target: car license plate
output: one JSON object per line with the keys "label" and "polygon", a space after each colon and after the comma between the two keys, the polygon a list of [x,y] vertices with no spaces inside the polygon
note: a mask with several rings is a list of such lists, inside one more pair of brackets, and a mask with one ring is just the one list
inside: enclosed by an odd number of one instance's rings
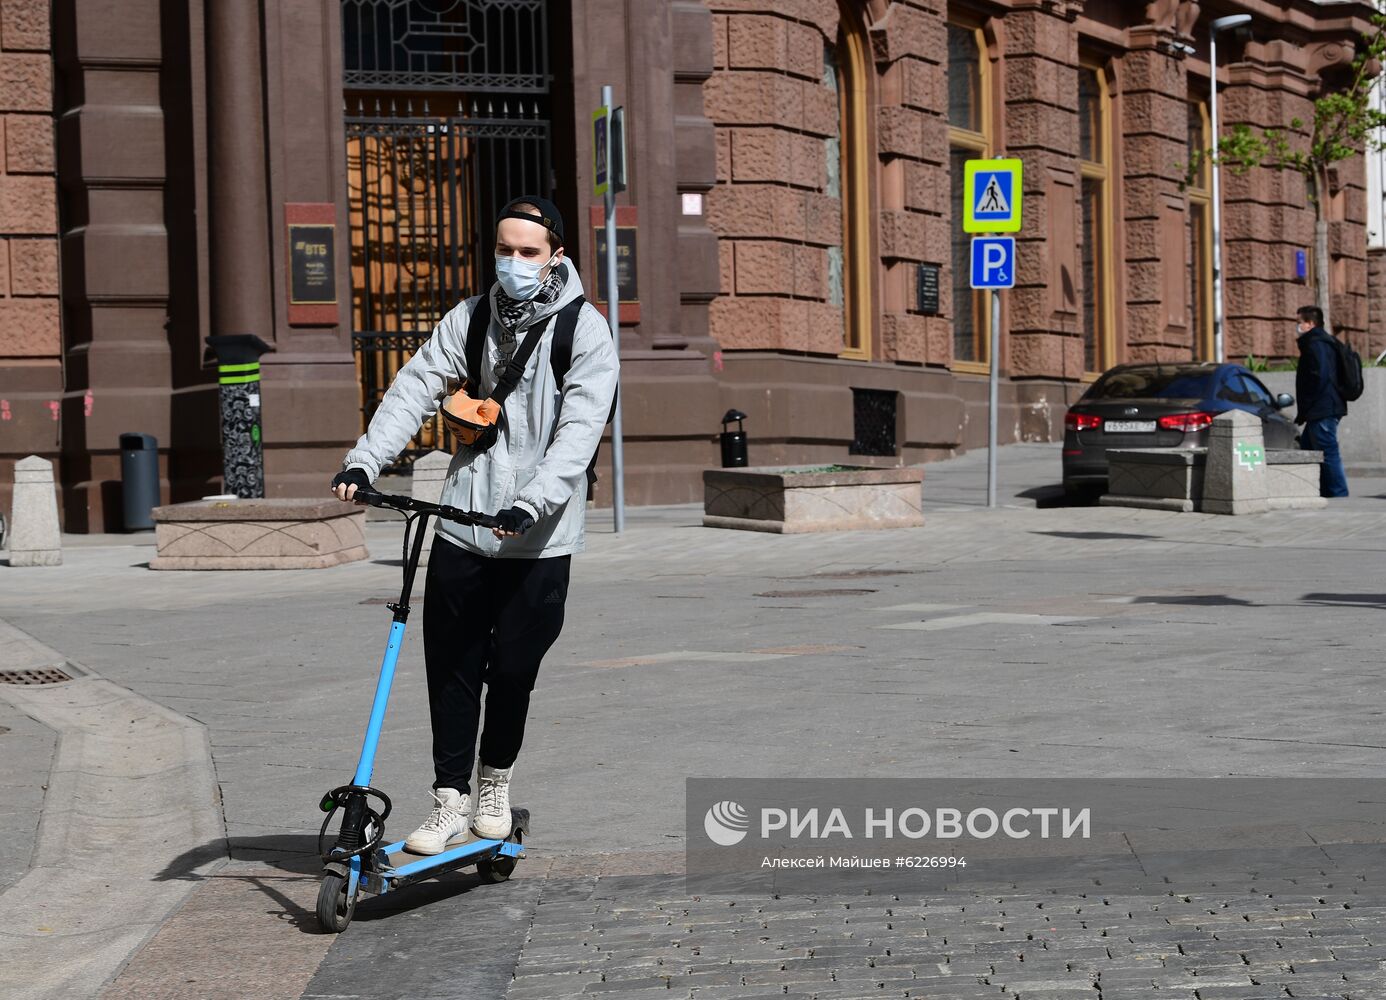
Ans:
{"label": "car license plate", "polygon": [[1104,422],[1104,429],[1106,433],[1151,433],[1156,430],[1156,421],[1109,421]]}

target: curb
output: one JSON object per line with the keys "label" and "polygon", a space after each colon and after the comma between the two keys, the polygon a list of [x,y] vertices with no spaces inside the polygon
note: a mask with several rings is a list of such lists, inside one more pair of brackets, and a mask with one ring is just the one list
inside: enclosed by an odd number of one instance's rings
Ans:
{"label": "curb", "polygon": [[226,861],[225,834],[207,730],[201,724],[90,672],[0,619],[0,643],[10,670],[60,669],[74,679],[61,683],[27,686],[0,685],[0,698],[59,734],[30,870],[0,895],[0,948],[7,956],[0,970],[0,995],[35,997],[96,996],[198,885],[202,877]]}

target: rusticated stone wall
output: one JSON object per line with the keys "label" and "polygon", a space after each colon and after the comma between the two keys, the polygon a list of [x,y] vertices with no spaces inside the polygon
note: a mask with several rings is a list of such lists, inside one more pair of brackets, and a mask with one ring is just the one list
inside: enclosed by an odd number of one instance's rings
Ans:
{"label": "rusticated stone wall", "polygon": [[[721,297],[712,304],[712,331],[724,349],[786,349],[833,356],[844,350],[844,316],[831,287],[832,260],[843,245],[842,196],[832,190],[828,172],[840,138],[838,96],[825,78],[824,51],[837,47],[843,16],[836,0],[748,3],[743,0],[712,0],[715,72],[703,87],[706,112],[717,128],[719,186],[709,195],[709,224],[721,239]],[[945,365],[951,361],[950,240],[947,163],[946,10],[940,2],[877,0],[848,5],[867,43],[868,134],[872,148],[868,177],[872,219],[870,248],[871,355],[876,360]],[[915,279],[920,262],[942,267],[940,316],[925,316],[917,310]]]}
{"label": "rusticated stone wall", "polygon": [[838,136],[838,105],[833,91],[824,84],[824,44],[836,40],[839,14],[836,0],[806,0],[714,3],[708,5],[712,13],[714,73],[703,85],[705,115],[716,125],[717,185],[707,196],[707,224],[719,238],[721,296],[711,304],[710,331],[724,349],[786,349],[836,355],[843,347],[843,311],[828,302],[828,247],[842,247],[841,201],[827,194],[827,140]]}
{"label": "rusticated stone wall", "polygon": [[1184,60],[1177,57],[1173,44],[1181,40],[1172,23],[1140,26],[1129,31],[1132,48],[1121,58],[1121,132],[1123,197],[1120,208],[1125,238],[1120,246],[1126,289],[1124,322],[1119,324],[1118,356],[1124,360],[1185,360],[1197,356],[1200,349],[1189,308],[1192,294],[1186,262],[1189,251],[1187,199],[1181,189],[1182,165],[1187,163],[1188,79]]}
{"label": "rusticated stone wall", "polygon": [[1078,200],[1081,187],[1077,106],[1078,37],[1074,24],[1079,5],[1067,3],[1027,2],[1018,3],[999,23],[1004,35],[1004,112],[1000,129],[1006,155],[1021,158],[1025,165],[1024,227],[1018,235],[1017,287],[1009,295],[1009,314],[1003,318],[1003,358],[1011,375],[1075,379],[1083,373],[1084,355],[1080,313],[1082,294],[1079,248]]}
{"label": "rusticated stone wall", "polygon": [[[876,76],[878,144],[879,292],[875,360],[946,366],[952,359],[951,235],[953,223],[949,198],[947,96],[947,34],[945,5],[931,1],[876,6],[870,34]],[[925,316],[917,310],[916,273],[920,263],[940,266],[940,316]]]}
{"label": "rusticated stone wall", "polygon": [[14,460],[32,454],[55,458],[59,444],[59,400],[62,390],[59,289],[57,190],[54,149],[53,80],[48,0],[0,0],[0,513],[8,512]]}
{"label": "rusticated stone wall", "polygon": [[[1297,307],[1312,300],[1312,289],[1293,281],[1293,256],[1295,248],[1313,248],[1314,214],[1308,202],[1305,182],[1298,174],[1259,168],[1243,173],[1222,169],[1226,328],[1226,356],[1234,361],[1254,356],[1296,356],[1294,317]],[[1304,63],[1292,45],[1278,43],[1246,45],[1242,59],[1228,67],[1227,86],[1222,90],[1220,111],[1226,124],[1243,123],[1257,129],[1283,128],[1293,119],[1312,120],[1311,81],[1304,72]],[[1270,72],[1276,73],[1280,87],[1267,86]]]}
{"label": "rusticated stone wall", "polygon": [[1373,359],[1386,350],[1386,248],[1373,248],[1368,251],[1367,259],[1368,271],[1368,312],[1367,335],[1364,341],[1367,351],[1363,352],[1364,360],[1368,352]]}

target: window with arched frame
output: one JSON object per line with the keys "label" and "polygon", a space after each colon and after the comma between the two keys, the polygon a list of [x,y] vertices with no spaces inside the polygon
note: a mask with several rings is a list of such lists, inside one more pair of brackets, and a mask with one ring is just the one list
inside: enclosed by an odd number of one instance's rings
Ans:
{"label": "window with arched frame", "polygon": [[871,152],[868,140],[869,97],[871,65],[864,16],[859,4],[839,0],[840,23],[836,43],[826,47],[824,63],[824,84],[837,94],[839,133],[825,142],[827,193],[841,200],[842,238],[841,246],[828,248],[828,301],[843,308],[843,358],[869,360],[872,356],[872,315],[870,243],[872,211],[870,190]]}
{"label": "window with arched frame", "polygon": [[964,166],[967,160],[991,157],[994,147],[990,97],[991,75],[984,32],[978,24],[951,20],[947,26],[950,197],[954,218],[951,253],[952,276],[953,368],[960,370],[984,370],[989,363],[990,296],[970,288],[970,237],[962,229]]}
{"label": "window with arched frame", "polygon": [[1200,97],[1192,95],[1187,104],[1187,162],[1193,168],[1186,187],[1189,225],[1188,269],[1189,317],[1192,336],[1191,349],[1195,360],[1211,360],[1213,356],[1212,243],[1210,166],[1206,153],[1211,147],[1208,103]]}
{"label": "window with arched frame", "polygon": [[1079,260],[1083,286],[1081,310],[1085,371],[1099,374],[1115,362],[1114,213],[1111,125],[1111,98],[1105,70],[1101,63],[1084,59],[1078,70],[1078,115],[1081,186],[1080,199],[1081,246]]}

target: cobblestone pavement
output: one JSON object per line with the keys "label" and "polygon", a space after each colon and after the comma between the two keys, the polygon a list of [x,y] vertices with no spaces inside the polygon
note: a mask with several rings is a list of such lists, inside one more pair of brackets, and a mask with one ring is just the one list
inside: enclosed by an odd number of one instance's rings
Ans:
{"label": "cobblestone pavement", "polygon": [[[406,932],[382,948],[377,938],[346,936],[332,951],[303,996],[321,999],[378,995],[362,988],[362,978],[379,984],[383,965],[399,996],[485,996],[524,1000],[590,997],[744,1000],[786,996],[810,1000],[883,997],[937,1000],[1121,1000],[1139,997],[1238,1000],[1278,997],[1378,1000],[1386,994],[1386,894],[1359,886],[1248,879],[1167,896],[1044,893],[940,894],[922,898],[882,895],[777,898],[688,897],[681,876],[616,876],[551,879],[483,890],[507,898],[467,908],[480,919],[463,937],[430,936],[514,957],[513,980],[465,981],[466,959],[441,983],[436,960]],[[514,924],[517,907],[529,923],[518,946],[502,926]]]}

